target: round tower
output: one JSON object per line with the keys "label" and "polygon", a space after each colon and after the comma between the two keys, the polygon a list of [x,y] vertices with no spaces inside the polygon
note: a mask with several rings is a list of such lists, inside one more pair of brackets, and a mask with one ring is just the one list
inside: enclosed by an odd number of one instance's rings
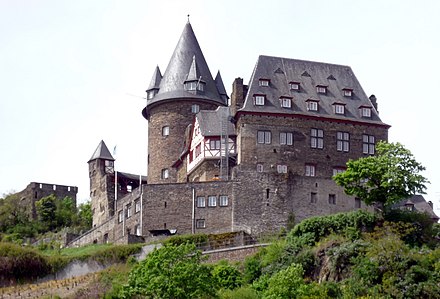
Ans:
{"label": "round tower", "polygon": [[219,106],[227,106],[228,98],[219,73],[214,81],[189,21],[185,27],[163,76],[157,66],[147,92],[147,104],[141,113],[148,121],[148,184],[173,183],[178,182],[177,171],[173,166],[187,149],[185,142],[185,130],[194,120],[194,114],[201,110],[214,110]]}

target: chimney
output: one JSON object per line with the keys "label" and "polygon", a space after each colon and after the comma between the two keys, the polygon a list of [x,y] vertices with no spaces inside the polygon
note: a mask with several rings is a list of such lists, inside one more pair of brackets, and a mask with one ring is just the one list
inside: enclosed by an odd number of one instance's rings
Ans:
{"label": "chimney", "polygon": [[378,108],[377,99],[375,95],[374,94],[369,97],[369,98],[372,104],[377,112],[378,113],[379,113]]}
{"label": "chimney", "polygon": [[247,93],[248,87],[247,85],[243,85],[243,79],[241,78],[236,78],[233,83],[232,87],[231,102],[231,113],[234,117],[238,109],[242,108]]}

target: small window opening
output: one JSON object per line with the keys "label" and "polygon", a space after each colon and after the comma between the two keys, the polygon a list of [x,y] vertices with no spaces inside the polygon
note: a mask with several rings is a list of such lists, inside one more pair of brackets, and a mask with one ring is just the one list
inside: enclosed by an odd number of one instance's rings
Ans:
{"label": "small window opening", "polygon": [[267,190],[266,188],[266,199],[269,199],[270,191],[269,187]]}

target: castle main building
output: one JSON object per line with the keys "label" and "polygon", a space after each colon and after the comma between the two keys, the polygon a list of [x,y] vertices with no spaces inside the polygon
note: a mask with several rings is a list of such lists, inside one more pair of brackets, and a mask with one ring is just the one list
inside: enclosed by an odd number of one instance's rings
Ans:
{"label": "castle main building", "polygon": [[139,237],[147,238],[162,234],[211,233],[242,231],[252,234],[278,230],[286,226],[289,215],[293,214],[298,221],[308,217],[363,208],[361,201],[347,195],[331,180],[334,174],[344,170],[347,160],[375,154],[375,144],[381,140],[387,140],[389,126],[380,120],[375,97],[366,95],[350,67],[339,65],[268,56],[259,56],[248,86],[239,77],[234,81],[231,97],[227,95],[219,72],[213,79],[191,26],[187,23],[163,75],[157,66],[147,92],[147,104],[142,113],[148,122],[148,178],[113,171],[114,160],[104,142],[100,143],[89,162],[94,229],[72,243],[77,245],[93,242],[128,242]]}

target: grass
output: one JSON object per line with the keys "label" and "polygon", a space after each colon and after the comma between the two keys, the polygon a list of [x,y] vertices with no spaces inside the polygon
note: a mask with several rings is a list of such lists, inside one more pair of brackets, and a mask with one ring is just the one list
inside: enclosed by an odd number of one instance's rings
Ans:
{"label": "grass", "polygon": [[75,248],[49,249],[40,251],[42,255],[49,256],[59,256],[68,257],[74,259],[83,259],[81,258],[92,256],[96,254],[114,246],[110,244],[94,244]]}

